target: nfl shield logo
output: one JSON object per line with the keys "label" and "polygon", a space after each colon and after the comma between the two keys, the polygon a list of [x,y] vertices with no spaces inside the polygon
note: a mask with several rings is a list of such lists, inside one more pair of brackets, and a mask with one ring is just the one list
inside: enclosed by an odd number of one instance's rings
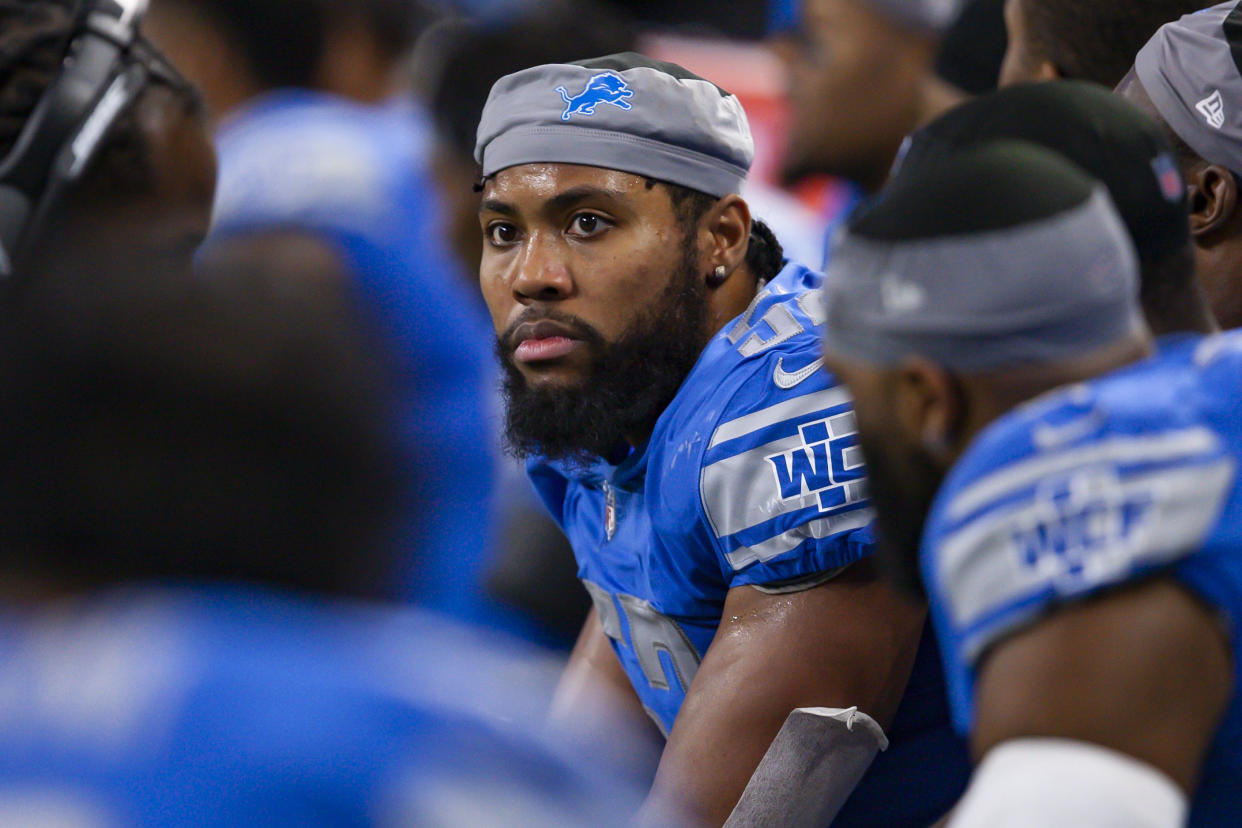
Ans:
{"label": "nfl shield logo", "polygon": [[617,522],[617,515],[615,491],[610,484],[604,483],[605,503],[605,521],[606,539],[610,542],[613,538],[615,534]]}
{"label": "nfl shield logo", "polygon": [[1169,202],[1176,202],[1181,199],[1185,191],[1185,185],[1175,163],[1170,155],[1166,153],[1162,153],[1152,161],[1152,168],[1162,193]]}

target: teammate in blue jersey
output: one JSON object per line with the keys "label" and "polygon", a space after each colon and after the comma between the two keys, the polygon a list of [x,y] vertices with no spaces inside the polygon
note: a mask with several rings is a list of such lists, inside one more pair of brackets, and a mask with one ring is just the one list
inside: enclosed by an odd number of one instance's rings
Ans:
{"label": "teammate in blue jersey", "polygon": [[578,764],[569,750],[537,734],[559,661],[531,653],[520,641],[497,641],[418,610],[391,610],[306,599],[294,593],[251,587],[129,587],[6,614],[0,625],[1,705],[0,818],[5,824],[178,826],[193,825],[319,826],[356,825],[622,826],[638,804],[623,776],[608,776],[606,764]]}
{"label": "teammate in blue jersey", "polygon": [[[1238,414],[1239,341],[1233,337],[1165,336],[1154,359],[1123,369],[1152,348],[1138,301],[1139,266],[1124,228],[1104,189],[1058,158],[1028,144],[995,143],[969,148],[931,164],[903,169],[889,190],[849,225],[826,279],[828,363],[842,375],[855,397],[860,440],[869,466],[884,558],[912,585],[926,587],[948,674],[955,722],[970,735],[979,764],[969,790],[947,824],[956,827],[1042,825],[1232,826],[1242,811],[1242,710],[1236,700],[1238,644],[1232,631],[1242,607]],[[1198,286],[1187,280],[1163,286],[1175,315]]]}
{"label": "teammate in blue jersey", "polygon": [[555,713],[566,719],[607,687],[648,713],[667,738],[650,802],[679,801],[710,825],[723,823],[788,714],[798,706],[857,707],[881,722],[893,743],[849,796],[877,748],[840,750],[837,791],[818,790],[777,805],[767,817],[787,823],[798,810],[830,801],[841,825],[915,825],[936,820],[964,784],[965,748],[951,735],[933,648],[919,648],[925,614],[880,583],[868,562],[870,511],[848,397],[819,361],[820,274],[782,261],[779,245],[736,194],[750,163],[753,145],[737,98],[679,67],[624,53],[577,64],[546,65],[507,76],[494,86],[480,124],[478,154],[483,170],[481,286],[494,318],[506,383],[509,441],[529,462],[535,486],[570,538],[595,607],[571,659]]}
{"label": "teammate in blue jersey", "polygon": [[[420,476],[402,539],[411,556],[393,591],[469,620],[526,628],[486,596],[483,581],[493,543],[491,525],[499,414],[484,309],[449,250],[429,169],[430,133],[423,113],[411,103],[382,103],[384,74],[374,63],[392,50],[370,40],[393,36],[375,24],[349,25],[341,19],[385,3],[339,4],[316,0],[263,4],[222,0],[160,0],[151,17],[153,38],[185,60],[191,79],[199,82],[216,117],[220,175],[214,227],[200,262],[209,273],[252,272],[275,281],[285,279],[314,301],[355,302],[373,317],[375,329],[397,363],[404,381],[406,450],[436,472]],[[269,41],[272,30],[288,32],[280,49]]]}
{"label": "teammate in blue jersey", "polygon": [[[28,186],[39,157],[24,154],[23,141],[50,103],[80,102],[59,138],[77,153],[79,176],[63,165],[24,194],[45,208],[42,221],[20,227],[6,211],[5,244],[16,266],[0,297],[0,589],[0,822],[6,825],[618,825],[638,806],[623,776],[594,776],[537,733],[551,690],[550,664],[509,641],[489,641],[438,618],[361,602],[379,593],[392,556],[386,529],[396,500],[401,443],[392,419],[387,367],[354,326],[281,288],[243,278],[202,281],[192,278],[192,254],[208,228],[214,181],[210,141],[198,98],[137,32],[142,3],[0,2],[0,142],[11,209],[17,180]],[[89,66],[65,61],[67,54],[94,56]]]}
{"label": "teammate in blue jersey", "polygon": [[540,734],[560,660],[532,653],[518,640],[492,639],[424,611],[361,602],[382,593],[391,555],[384,533],[398,489],[399,436],[386,412],[383,375],[363,336],[289,295],[244,282],[178,283],[151,258],[145,276],[170,276],[165,284],[129,285],[96,268],[92,303],[5,302],[3,381],[11,393],[0,406],[4,530],[0,532],[0,693],[0,820],[8,824],[105,825],[622,825],[641,803],[623,769],[602,761],[579,765],[571,745]]}

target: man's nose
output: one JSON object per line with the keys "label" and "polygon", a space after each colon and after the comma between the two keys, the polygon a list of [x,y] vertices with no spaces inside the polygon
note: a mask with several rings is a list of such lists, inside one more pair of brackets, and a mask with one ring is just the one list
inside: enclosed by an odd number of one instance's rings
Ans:
{"label": "man's nose", "polygon": [[563,245],[543,234],[534,234],[528,241],[516,266],[517,272],[513,284],[513,292],[519,302],[526,303],[541,301],[559,301],[569,297],[573,290],[573,282]]}

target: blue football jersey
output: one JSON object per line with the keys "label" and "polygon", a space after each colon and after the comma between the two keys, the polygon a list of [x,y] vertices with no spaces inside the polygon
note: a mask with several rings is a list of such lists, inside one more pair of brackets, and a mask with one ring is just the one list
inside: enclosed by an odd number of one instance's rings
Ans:
{"label": "blue football jersey", "polygon": [[623,776],[590,775],[599,766],[580,762],[537,732],[559,664],[509,641],[495,641],[426,613],[346,605],[249,588],[189,587],[131,587],[37,611],[6,609],[0,622],[0,824],[106,826],[254,825],[263,826],[390,825],[622,825],[640,801]]}
{"label": "blue football jersey", "polygon": [[[971,726],[976,661],[987,646],[1060,605],[1156,573],[1167,573],[1220,611],[1235,631],[1242,620],[1242,494],[1237,467],[1242,456],[1242,334],[1228,334],[1210,338],[1180,337],[1165,340],[1158,356],[1109,376],[1046,395],[1002,417],[977,438],[945,480],[929,516],[920,560],[937,633],[942,645],[955,719],[961,730]],[[1242,706],[1235,699],[1217,735],[1192,802],[1191,826],[1235,826],[1242,811]],[[1234,663],[1242,671],[1242,648],[1234,638]]]}
{"label": "blue football jersey", "polygon": [[419,109],[397,105],[367,106],[312,92],[286,90],[265,95],[230,116],[217,135],[220,170],[215,222],[208,245],[247,235],[286,230],[315,236],[338,251],[353,280],[357,296],[379,326],[382,339],[396,359],[404,384],[402,421],[409,450],[423,470],[404,544],[412,556],[403,575],[409,596],[428,606],[471,620],[494,620],[495,608],[484,605],[482,582],[492,545],[489,525],[499,452],[499,407],[491,325],[481,300],[446,247],[438,198],[427,169],[428,130]]}
{"label": "blue football jersey", "polygon": [[[872,553],[871,510],[850,396],[824,368],[820,354],[823,312],[820,274],[791,263],[761,291],[749,309],[712,339],[657,423],[649,440],[616,466],[602,462],[585,469],[535,460],[529,466],[536,488],[567,533],[603,627],[641,702],[667,735],[719,625],[728,591],[741,586],[776,588],[832,573]],[[838,824],[927,824],[942,814],[960,791],[969,767],[963,747],[952,733],[933,649],[922,657],[890,737],[892,748],[880,756],[839,819]],[[921,801],[895,794],[923,781]],[[891,818],[877,819],[878,807]]]}

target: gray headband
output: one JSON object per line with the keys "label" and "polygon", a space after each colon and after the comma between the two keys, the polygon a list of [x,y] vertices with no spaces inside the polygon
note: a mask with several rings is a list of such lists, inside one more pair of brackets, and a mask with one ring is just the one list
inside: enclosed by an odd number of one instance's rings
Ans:
{"label": "gray headband", "polygon": [[947,368],[967,372],[1067,358],[1115,342],[1144,325],[1138,305],[1138,262],[1129,237],[1104,188],[1098,186],[1086,203],[1048,219],[992,232],[895,242],[872,240],[845,230],[836,238],[825,283],[827,349],[868,364],[888,366],[914,354],[929,357]]}
{"label": "gray headband", "polygon": [[[623,55],[604,60],[609,65],[548,64],[509,75],[494,84],[480,123],[475,155],[486,178],[507,167],[535,163],[566,163],[613,169],[673,183],[717,197],[739,192],[754,158],[754,145],[743,108],[736,97],[672,65],[658,64],[636,55]],[[638,60],[648,65],[629,65]]]}
{"label": "gray headband", "polygon": [[964,0],[866,0],[883,13],[908,26],[937,33],[947,30],[956,20],[965,4]]}
{"label": "gray headband", "polygon": [[1232,0],[1164,25],[1136,56],[1135,72],[1156,109],[1174,132],[1204,160],[1224,166],[1237,173],[1242,173],[1242,75],[1232,53],[1229,32],[1242,24],[1242,12],[1237,11],[1238,1]]}

